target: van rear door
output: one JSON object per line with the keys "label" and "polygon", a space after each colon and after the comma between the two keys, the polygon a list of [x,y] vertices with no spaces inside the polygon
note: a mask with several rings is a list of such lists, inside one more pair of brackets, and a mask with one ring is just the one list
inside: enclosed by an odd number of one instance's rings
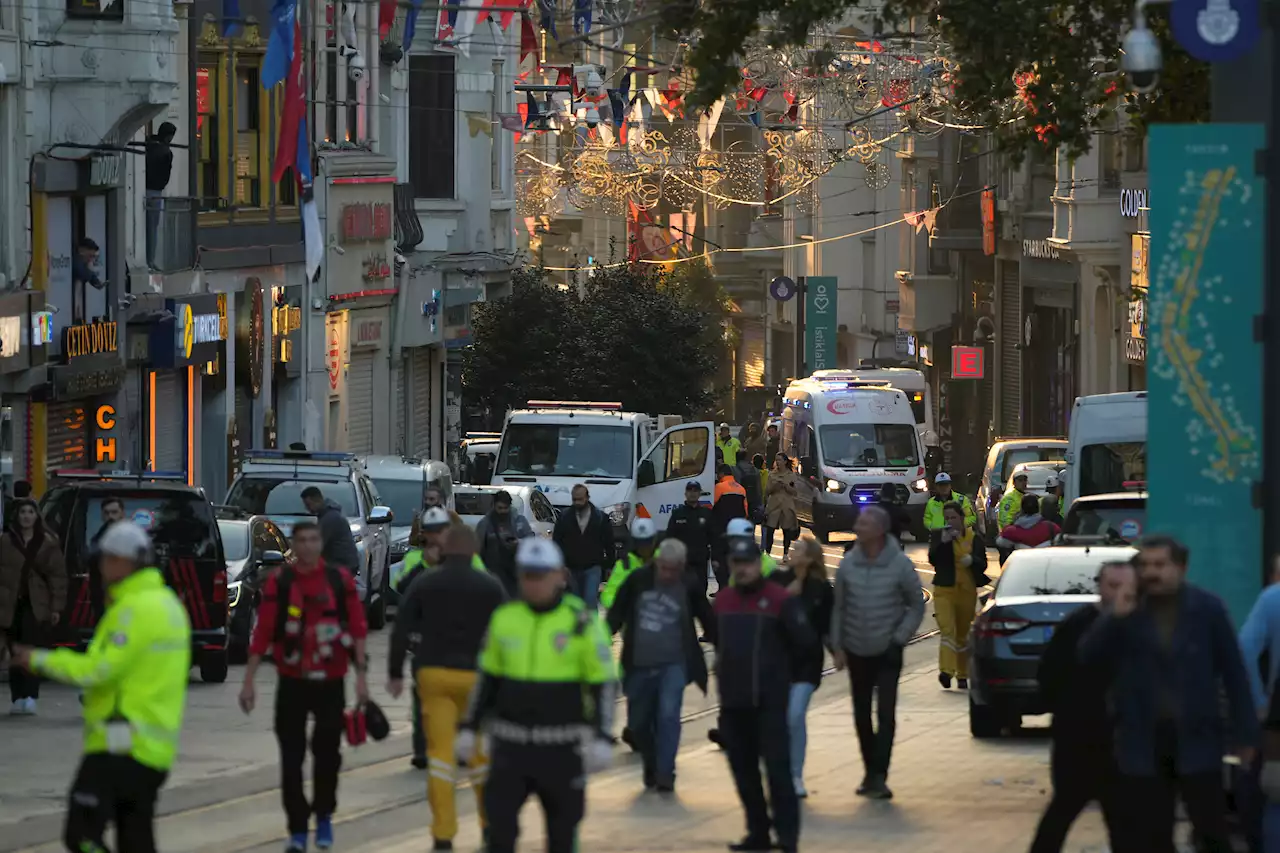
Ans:
{"label": "van rear door", "polygon": [[715,462],[714,425],[711,421],[679,425],[665,430],[643,456],[636,470],[635,516],[652,518],[659,531],[665,530],[672,510],[683,502],[687,484],[697,481],[701,487],[700,502],[710,507],[714,484]]}

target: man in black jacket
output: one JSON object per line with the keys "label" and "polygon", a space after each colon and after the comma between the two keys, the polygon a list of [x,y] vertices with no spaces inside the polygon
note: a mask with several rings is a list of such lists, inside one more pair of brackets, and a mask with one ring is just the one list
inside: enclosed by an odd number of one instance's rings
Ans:
{"label": "man in black jacket", "polygon": [[[461,525],[450,527],[443,545],[444,558],[439,570],[424,573],[413,581],[400,605],[390,645],[388,691],[398,699],[403,689],[403,668],[406,655],[412,648],[414,684],[421,705],[428,746],[428,791],[436,850],[450,850],[457,831],[454,776],[456,765],[454,751],[457,722],[464,717],[476,679],[477,661],[492,614],[505,600],[504,588],[488,573],[475,570],[471,564],[477,541],[471,529]],[[483,815],[482,787],[475,786]],[[473,764],[481,769],[485,761],[481,755]]]}
{"label": "man in black jacket", "polygon": [[1082,665],[1078,659],[1078,644],[1102,611],[1124,589],[1126,582],[1135,580],[1135,568],[1129,562],[1111,562],[1102,565],[1096,577],[1100,602],[1095,606],[1084,606],[1067,616],[1058,626],[1043,655],[1037,676],[1043,699],[1053,715],[1051,769],[1054,793],[1039,824],[1030,853],[1060,853],[1074,820],[1090,802],[1097,801],[1101,806],[1113,851],[1123,851],[1117,783],[1118,776],[1112,752],[1112,727],[1107,713],[1106,696],[1111,673],[1098,667]]}
{"label": "man in black jacket", "polygon": [[672,510],[667,527],[667,536],[683,543],[686,549],[688,573],[697,581],[704,597],[708,586],[708,565],[711,555],[711,545],[713,537],[713,521],[711,508],[701,504],[702,487],[695,481],[685,485],[685,503]]}
{"label": "man in black jacket", "polygon": [[718,593],[714,605],[718,633],[716,673],[721,706],[720,731],[746,817],[747,836],[729,849],[737,851],[765,851],[773,849],[770,817],[761,782],[760,764],[763,759],[767,774],[778,846],[785,853],[796,852],[800,826],[799,808],[791,766],[787,713],[794,661],[802,659],[819,641],[801,602],[781,586],[763,579],[759,549],[753,540],[734,538],[727,553],[734,583]]}
{"label": "man in black jacket", "polygon": [[359,580],[361,566],[359,552],[355,543],[350,524],[340,505],[334,501],[325,498],[321,490],[315,486],[308,486],[301,494],[304,505],[316,517],[323,540],[322,559],[326,565],[343,567]]}
{"label": "man in black jacket", "polygon": [[572,506],[560,515],[553,532],[553,539],[563,553],[566,567],[569,571],[574,591],[583,599],[591,610],[597,609],[603,568],[612,565],[616,558],[616,547],[612,527],[604,513],[591,503],[588,488],[578,483],[572,490]]}
{"label": "man in black jacket", "polygon": [[675,765],[681,730],[680,717],[684,688],[694,682],[706,694],[708,675],[694,620],[700,624],[710,643],[715,641],[715,627],[709,603],[697,582],[685,570],[688,552],[682,542],[670,538],[660,545],[654,563],[637,569],[623,583],[607,616],[611,633],[623,632],[621,664],[625,677],[624,686],[628,702],[628,727],[643,758],[645,787],[664,792],[674,791]]}

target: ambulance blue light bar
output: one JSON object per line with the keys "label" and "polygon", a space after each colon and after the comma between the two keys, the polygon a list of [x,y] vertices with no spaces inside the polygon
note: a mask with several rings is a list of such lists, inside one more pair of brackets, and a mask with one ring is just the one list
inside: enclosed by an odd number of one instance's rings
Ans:
{"label": "ambulance blue light bar", "polygon": [[547,409],[595,409],[605,411],[621,411],[623,406],[620,402],[574,401],[530,400],[526,404],[528,408]]}

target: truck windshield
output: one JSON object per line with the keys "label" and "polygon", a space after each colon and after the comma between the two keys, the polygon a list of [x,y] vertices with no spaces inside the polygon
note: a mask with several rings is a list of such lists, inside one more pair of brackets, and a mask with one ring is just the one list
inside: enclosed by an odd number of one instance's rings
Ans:
{"label": "truck windshield", "polygon": [[1121,442],[1087,445],[1081,449],[1079,464],[1079,491],[1077,496],[1121,492],[1126,491],[1125,482],[1146,481],[1145,458],[1145,442]]}
{"label": "truck windshield", "polygon": [[498,475],[512,475],[631,478],[633,474],[632,432],[629,426],[616,425],[535,423],[512,423],[507,426],[497,467]]}
{"label": "truck windshield", "polygon": [[827,465],[848,468],[891,467],[904,467],[917,466],[919,461],[915,426],[905,424],[856,424],[823,425],[819,430],[822,460]]}

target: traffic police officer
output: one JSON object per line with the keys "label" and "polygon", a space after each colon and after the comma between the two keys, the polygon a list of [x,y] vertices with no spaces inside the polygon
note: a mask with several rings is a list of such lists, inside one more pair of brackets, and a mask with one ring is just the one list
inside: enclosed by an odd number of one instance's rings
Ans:
{"label": "traffic police officer", "polygon": [[[747,518],[730,520],[725,535],[730,547],[735,540],[744,539],[755,542],[755,526]],[[778,566],[776,559],[767,553],[761,553],[761,576],[767,578],[777,570]],[[734,581],[730,575],[729,585],[733,585]]]}
{"label": "traffic police officer", "polygon": [[971,501],[967,496],[955,494],[952,489],[950,475],[946,472],[938,472],[934,479],[934,492],[927,503],[924,512],[924,525],[929,531],[945,529],[946,525],[943,509],[946,504],[952,502],[959,503],[963,509],[966,527],[972,529],[976,523],[976,513]]}
{"label": "traffic police officer", "polygon": [[625,581],[632,573],[652,560],[655,547],[656,527],[650,518],[637,517],[631,524],[631,551],[616,562],[600,597],[600,602],[606,609],[612,606],[619,590]]}
{"label": "traffic police officer", "polygon": [[[392,579],[393,587],[399,595],[403,595],[418,575],[427,569],[439,564],[442,558],[442,551],[445,535],[453,522],[447,510],[440,507],[431,507],[421,515],[420,531],[426,545],[411,548],[406,554],[400,569]],[[476,570],[487,571],[486,567],[477,553],[471,556],[471,565]],[[425,552],[426,547],[432,548],[434,560],[430,559]]]}
{"label": "traffic police officer", "polygon": [[1015,475],[1012,479],[1012,488],[1008,489],[1001,499],[997,512],[997,531],[1001,531],[1016,520],[1020,512],[1023,498],[1027,492],[1028,476],[1024,471]]}
{"label": "traffic police officer", "polygon": [[520,540],[516,555],[521,600],[505,604],[494,612],[479,660],[478,681],[455,744],[457,761],[470,764],[477,753],[477,731],[483,724],[492,741],[489,779],[484,798],[489,827],[488,853],[514,853],[519,831],[518,816],[530,792],[537,794],[546,816],[547,853],[575,853],[577,827],[585,811],[585,773],[608,768],[612,759],[611,725],[616,677],[609,636],[598,614],[589,610],[581,599],[563,591],[566,582],[563,554],[553,542],[537,537]]}
{"label": "traffic police officer", "polygon": [[44,677],[83,689],[84,756],[70,794],[63,842],[72,853],[105,853],[104,832],[108,823],[114,824],[117,848],[130,853],[152,853],[156,850],[153,825],[157,795],[177,755],[191,660],[191,630],[186,608],[152,563],[150,537],[142,528],[127,520],[112,524],[98,542],[102,580],[107,589],[106,609],[85,652],[68,649],[44,650],[15,646],[12,662]]}

